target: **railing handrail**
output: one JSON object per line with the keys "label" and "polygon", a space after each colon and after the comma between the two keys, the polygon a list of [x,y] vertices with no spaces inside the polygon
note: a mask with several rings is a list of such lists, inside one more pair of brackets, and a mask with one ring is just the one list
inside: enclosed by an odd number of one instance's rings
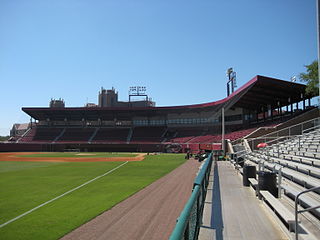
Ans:
{"label": "railing handrail", "polygon": [[[319,128],[319,125],[315,125],[317,126],[314,126],[310,128],[303,130],[302,133],[304,133],[306,131],[313,129]],[[308,132],[307,134],[309,134]]]}
{"label": "railing handrail", "polygon": [[284,131],[291,128],[301,125],[302,125],[308,122],[309,122],[317,120],[315,119],[320,120],[320,117],[317,117],[312,119],[296,124],[292,125],[274,132],[269,133],[262,136],[261,137],[261,138],[266,137],[269,135],[275,134],[281,132],[279,131]]}
{"label": "railing handrail", "polygon": [[243,149],[245,150],[238,151],[233,154],[235,154],[244,153],[242,152],[247,152],[247,150]]}
{"label": "railing handrail", "polygon": [[191,195],[183,210],[180,215],[178,219],[177,218],[177,223],[169,239],[172,240],[174,240],[181,239],[181,235],[182,237],[184,233],[191,215],[192,209],[199,194],[200,189],[200,185],[196,185],[193,190]]}
{"label": "railing handrail", "polygon": [[[261,139],[263,140],[264,139],[265,141],[263,142],[269,144],[276,141],[278,144],[279,139],[283,139],[282,138],[286,140],[287,139],[294,138],[292,137],[303,136],[301,135],[297,135],[293,136],[286,136],[274,137],[275,138],[268,141],[267,140],[266,142],[266,138],[259,138],[261,137],[249,139],[251,141],[253,141]],[[264,148],[268,148],[271,146],[269,145]],[[272,138],[272,137],[268,137],[271,138]]]}
{"label": "railing handrail", "polygon": [[[194,181],[193,190],[191,195],[180,215],[178,219],[175,227],[169,239],[172,240],[181,240],[188,226],[190,217],[194,206],[200,195],[205,189],[206,192],[206,186],[202,186],[205,184],[205,180],[206,176],[208,179],[208,173],[211,169],[212,161],[213,161],[212,152],[211,152],[206,159],[203,166]],[[199,206],[198,205],[196,210],[201,211],[198,216],[202,216],[202,213],[203,207]],[[202,206],[204,203],[204,198],[203,201]]]}
{"label": "railing handrail", "polygon": [[260,127],[259,127],[245,136],[241,138],[231,141],[232,145],[237,145],[239,141],[240,143],[241,141],[241,139],[251,139],[246,136],[249,136],[261,130],[262,129],[266,130],[269,129],[276,128],[273,126],[262,126]]}
{"label": "railing handrail", "polygon": [[[301,134],[287,135],[281,136],[278,135],[279,132],[282,131],[289,129],[289,134],[290,134],[290,128],[292,128],[296,126],[302,125],[307,122],[312,122],[316,123],[317,120],[320,121],[320,117],[319,117],[312,119],[299,124],[294,125],[280,130],[275,132],[270,133],[259,137],[246,139],[248,140],[252,143],[256,140],[266,140],[263,142],[268,143],[276,142],[278,143],[280,139],[288,139],[298,137],[305,136],[313,134],[313,132],[304,133],[307,131],[313,130],[319,128],[320,125],[319,122],[315,125],[314,126],[303,130],[302,128],[301,130]],[[270,135],[274,135],[277,134],[278,136],[268,136]],[[266,141],[267,139],[270,141]],[[273,139],[271,140],[268,139]]]}
{"label": "railing handrail", "polygon": [[[288,139],[293,138],[305,136],[313,134],[313,132],[303,133],[305,131],[318,128],[320,126],[316,126],[309,128],[304,130],[304,131],[301,132],[304,134],[290,135],[292,136],[288,135],[282,136],[277,137],[259,137],[250,139],[248,139],[252,141],[253,140],[265,139],[266,140],[267,138],[270,139],[270,138],[273,140],[267,141],[264,142],[266,143],[270,143],[276,141],[277,141],[278,143],[279,139],[285,138],[283,139]],[[271,146],[266,146],[269,147]],[[273,138],[275,139],[272,139]]]}
{"label": "railing handrail", "polygon": [[201,170],[196,177],[194,181],[194,185],[200,185],[202,184],[206,174],[206,171],[208,167],[212,160],[210,162],[211,157],[212,159],[212,154],[211,152],[207,158],[207,160],[204,164]]}
{"label": "railing handrail", "polygon": [[246,139],[250,141],[251,140],[252,140],[267,139],[265,138],[272,139],[286,138],[300,136],[302,135],[285,135],[283,136],[275,137],[273,137],[269,136],[271,137],[266,137],[262,136],[254,138],[248,138]]}
{"label": "railing handrail", "polygon": [[299,197],[303,194],[320,189],[320,185],[319,187],[314,187],[310,189],[305,190],[297,194],[296,198],[295,199],[295,240],[298,240],[298,233],[299,235],[298,228],[298,213],[300,213],[310,211],[317,208],[320,208],[320,205],[318,206],[311,207],[303,210],[298,211],[298,203]]}

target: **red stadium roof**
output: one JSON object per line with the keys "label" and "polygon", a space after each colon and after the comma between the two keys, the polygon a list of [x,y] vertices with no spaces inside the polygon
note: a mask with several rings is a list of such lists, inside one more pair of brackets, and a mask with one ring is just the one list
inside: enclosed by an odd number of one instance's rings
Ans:
{"label": "red stadium roof", "polygon": [[285,106],[291,103],[298,102],[304,99],[310,98],[314,96],[304,96],[306,85],[281,80],[273,78],[258,75],[252,79],[233,93],[224,99],[213,102],[198,104],[177,106],[155,107],[114,107],[110,108],[92,107],[52,108],[29,108],[25,107],[21,109],[36,120],[44,120],[48,118],[53,119],[62,119],[66,118],[71,119],[79,119],[83,118],[90,119],[97,119],[97,116],[104,118],[112,119],[116,116],[118,120],[134,115],[148,116],[166,114],[171,112],[178,113],[193,111],[214,110],[217,112],[223,107],[226,109],[233,107],[239,107],[254,110],[270,105],[275,106]]}

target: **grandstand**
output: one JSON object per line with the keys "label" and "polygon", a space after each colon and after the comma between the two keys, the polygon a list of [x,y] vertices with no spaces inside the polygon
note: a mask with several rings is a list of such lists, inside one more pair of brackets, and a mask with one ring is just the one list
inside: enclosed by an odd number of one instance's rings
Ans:
{"label": "grandstand", "polygon": [[[144,106],[124,103],[112,106],[105,101],[105,105],[87,105],[83,107],[65,107],[63,100],[52,100],[49,107],[25,107],[21,109],[31,117],[30,127],[25,134],[7,144],[0,144],[0,151],[6,151],[8,144],[12,144],[9,148],[18,151],[27,151],[29,145],[33,151],[37,145],[39,151],[45,150],[56,151],[78,148],[85,151],[165,151],[166,145],[174,143],[181,144],[182,151],[187,152],[190,148],[194,151],[199,151],[201,146],[206,145],[206,149],[216,149],[219,143],[221,148],[221,127],[222,121],[221,114],[223,108],[225,112],[225,138],[234,141],[262,128],[271,128],[312,109],[310,100],[313,96],[305,95],[305,85],[258,75],[224,99],[218,101],[200,104],[180,106],[156,107],[154,103]],[[115,96],[115,90],[105,92],[112,92]]]}
{"label": "grandstand", "polygon": [[[214,239],[303,239],[315,240],[319,238],[320,230],[320,113],[319,109],[314,109],[283,123],[274,124],[269,128],[258,128],[245,136],[228,143],[230,161],[213,161],[210,153],[199,174],[195,179],[193,191],[185,207],[177,221],[177,225],[171,235],[169,240],[184,239],[197,239],[201,240]],[[259,149],[259,145],[265,146]]]}
{"label": "grandstand", "polygon": [[[225,216],[232,216],[237,209],[231,208],[239,198],[243,207],[249,209],[256,200],[264,203],[270,210],[271,214],[287,231],[287,235],[292,237],[297,233],[304,239],[315,239],[320,233],[320,211],[317,207],[320,203],[320,128],[319,109],[311,105],[311,95],[305,94],[305,85],[258,75],[224,99],[207,103],[179,106],[156,107],[154,102],[144,101],[137,104],[123,102],[113,105],[108,103],[108,97],[100,100],[99,105],[91,104],[84,107],[65,107],[63,100],[52,100],[49,107],[25,107],[21,109],[32,118],[29,127],[22,135],[0,144],[0,151],[66,151],[71,150],[92,151],[171,152],[186,152],[197,153],[203,150],[211,150],[220,153],[224,148],[233,161],[220,163],[215,161],[211,170],[211,162],[207,159],[205,163],[205,171],[200,171],[193,187],[200,189],[197,197],[190,197],[205,204],[201,208],[189,207],[191,217],[191,209],[197,209],[198,223],[188,224],[183,222],[183,226],[196,226],[198,230],[192,230],[193,234],[199,235],[199,239],[214,239],[212,234],[217,233],[211,222],[205,225],[217,209],[213,209],[212,199],[205,200],[207,190],[216,191],[222,195],[224,190],[236,188],[224,194],[233,194],[231,201],[219,202],[217,208],[224,211]],[[253,201],[253,197],[239,195],[239,186],[235,184],[237,176],[230,169],[243,175],[243,181],[248,182],[258,198]],[[274,173],[277,179],[275,191],[264,189],[259,185],[260,172]],[[295,200],[303,191],[308,191],[299,198],[299,210],[309,210],[303,213],[295,210]],[[254,167],[258,174],[247,177],[248,166]],[[268,147],[261,149],[256,147],[262,142]],[[191,230],[184,227],[183,234],[190,234]],[[205,209],[201,228],[199,219]],[[211,159],[218,160],[218,156],[210,153]],[[260,215],[256,218],[262,220],[261,226],[263,226],[264,216]],[[248,239],[243,231],[239,239]],[[226,184],[222,190],[219,186],[220,181]],[[204,178],[211,188],[204,186]],[[254,219],[254,212],[247,216]],[[115,94],[114,89],[105,92]],[[299,222],[295,218],[296,212],[299,216]],[[235,170],[230,167],[232,162],[235,166]],[[223,122],[225,131],[221,134]],[[241,188],[241,194],[248,190]],[[265,239],[273,239],[271,234]],[[223,234],[229,234],[227,228]],[[212,210],[205,205],[212,205]],[[220,195],[218,201],[225,197]],[[176,239],[182,239],[182,234]],[[228,203],[228,207],[221,206]],[[259,208],[255,205],[257,212]],[[240,218],[244,217],[239,213]],[[226,224],[230,225],[226,219]]]}
{"label": "grandstand", "polygon": [[[243,159],[245,162],[244,168],[248,168],[248,166],[254,166],[258,172],[269,172],[275,175],[277,180],[276,184],[277,194],[272,194],[268,191],[259,191],[258,182],[259,176],[255,174],[249,180],[250,184],[259,194],[261,198],[266,204],[275,214],[274,216],[287,228],[289,236],[293,238],[297,235],[303,239],[317,239],[320,232],[320,129],[319,109],[316,111],[318,115],[316,118],[286,127],[274,132],[255,138],[242,139],[241,143],[237,143],[234,147],[237,157],[234,162],[238,168],[238,161]],[[267,147],[260,149],[256,147],[258,142],[267,142]],[[243,178],[247,178],[244,169],[240,168]],[[297,203],[299,208],[295,209],[295,203]],[[297,213],[297,221],[295,217]]]}

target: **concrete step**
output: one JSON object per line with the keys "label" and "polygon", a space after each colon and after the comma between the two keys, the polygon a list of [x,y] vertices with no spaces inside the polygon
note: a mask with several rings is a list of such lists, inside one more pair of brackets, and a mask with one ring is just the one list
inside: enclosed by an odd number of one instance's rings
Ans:
{"label": "concrete step", "polygon": [[[266,168],[271,171],[278,171],[281,167],[283,176],[284,177],[305,187],[310,188],[318,186],[320,186],[320,179],[310,176],[307,175],[288,168],[282,166],[278,164],[265,161],[263,158],[259,158],[251,156],[247,156],[246,159],[248,159],[258,165],[259,161],[263,161]],[[320,191],[316,191],[319,193],[320,195]]]}
{"label": "concrete step", "polygon": [[[320,219],[320,204],[319,197],[315,197],[310,193],[311,194],[307,193],[302,195],[299,197],[299,205],[300,205],[305,208],[307,208],[319,206],[319,208],[315,209],[311,211],[318,219]],[[286,183],[283,184],[281,184],[281,188],[285,190],[286,194],[287,195],[292,197],[292,199],[295,199],[298,194],[304,190],[302,190],[296,187]]]}

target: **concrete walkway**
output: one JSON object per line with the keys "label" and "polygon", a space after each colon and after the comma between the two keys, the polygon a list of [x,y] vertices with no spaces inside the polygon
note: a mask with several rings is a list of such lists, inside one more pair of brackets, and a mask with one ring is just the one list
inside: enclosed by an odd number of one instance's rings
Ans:
{"label": "concrete walkway", "polygon": [[259,200],[255,196],[254,192],[248,187],[242,187],[242,178],[239,177],[233,167],[229,162],[219,161],[216,165],[214,164],[210,180],[203,217],[203,225],[200,230],[199,236],[199,240],[254,240],[271,240],[288,239],[286,236],[264,208]]}

